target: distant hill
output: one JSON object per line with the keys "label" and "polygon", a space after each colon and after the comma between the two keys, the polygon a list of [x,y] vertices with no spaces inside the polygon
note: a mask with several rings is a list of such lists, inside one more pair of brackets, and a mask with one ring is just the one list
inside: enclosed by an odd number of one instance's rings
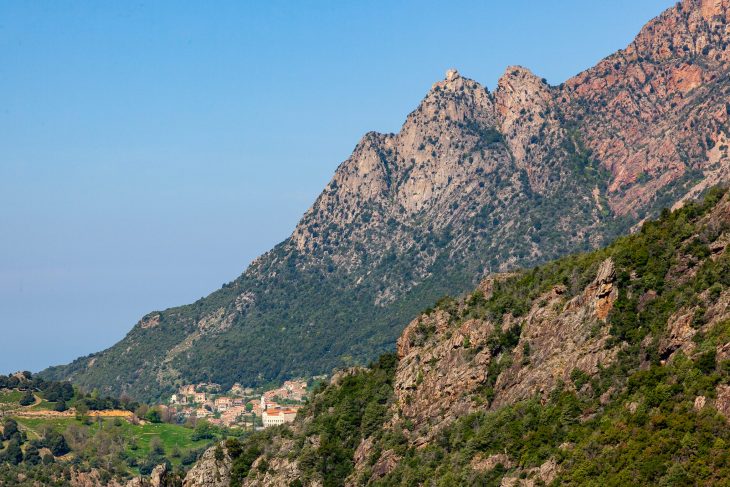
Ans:
{"label": "distant hill", "polygon": [[724,0],[684,0],[647,24],[631,44],[559,86],[551,86],[524,67],[508,67],[493,92],[453,70],[434,85],[397,134],[367,133],[296,227],[290,237],[254,261],[239,278],[193,304],[147,314],[116,346],[43,372],[44,377],[62,379],[111,395],[126,393],[143,400],[158,398],[182,383],[209,381],[228,387],[235,382],[252,385],[330,371],[334,368],[364,363],[393,348],[397,338],[413,315],[443,295],[464,293],[487,274],[542,263],[568,253],[600,247],[659,210],[699,194],[716,183],[730,180],[728,153],[730,9]]}
{"label": "distant hill", "polygon": [[36,486],[81,487],[92,486],[127,487],[179,486],[182,473],[216,440],[230,435],[243,434],[243,430],[224,430],[205,421],[192,420],[180,425],[174,416],[163,417],[159,406],[150,408],[125,398],[100,397],[95,394],[84,394],[67,382],[49,382],[28,372],[0,376],[0,486]]}

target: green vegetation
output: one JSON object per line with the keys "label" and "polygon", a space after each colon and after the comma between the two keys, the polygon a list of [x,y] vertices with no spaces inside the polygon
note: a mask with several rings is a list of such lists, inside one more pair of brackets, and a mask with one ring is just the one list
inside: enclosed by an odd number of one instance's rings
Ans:
{"label": "green vegetation", "polygon": [[5,406],[9,406],[19,402],[24,392],[17,390],[0,390],[0,405]]}
{"label": "green vegetation", "polygon": [[[222,430],[203,420],[187,422],[186,426],[162,422],[163,416],[159,407],[150,407],[126,399],[102,398],[95,393],[84,393],[67,383],[48,382],[29,373],[18,376],[0,376],[0,384],[14,389],[0,389],[0,400],[6,415],[5,423],[0,425],[0,484],[16,485],[14,479],[20,474],[43,485],[68,485],[70,469],[80,472],[95,471],[103,481],[128,478],[133,475],[148,474],[158,464],[167,464],[179,472],[191,465],[212,442],[235,432]],[[55,415],[50,411],[65,410],[67,404],[76,409],[75,414]],[[111,416],[93,416],[94,411],[118,410]],[[48,448],[51,454],[41,455],[44,448]],[[176,419],[167,415],[165,419]]]}
{"label": "green vegetation", "polygon": [[[441,485],[497,485],[509,470],[504,467],[481,473],[472,469],[469,464],[478,453],[481,457],[505,452],[524,471],[537,467],[549,459],[556,459],[561,467],[554,485],[664,485],[719,484],[730,477],[730,454],[727,447],[730,437],[727,421],[711,408],[695,411],[692,403],[697,395],[712,397],[716,383],[729,380],[727,372],[704,374],[697,363],[680,356],[668,366],[653,366],[649,370],[632,373],[628,378],[628,386],[604,408],[600,406],[597,392],[582,396],[560,389],[554,391],[548,403],[542,406],[538,400],[529,400],[492,412],[480,412],[463,417],[443,432],[435,442],[425,449],[408,449],[397,468],[377,485],[416,485],[431,481]],[[615,371],[605,373],[602,379],[621,380],[612,376]],[[626,405],[633,401],[639,405],[634,413]]]}
{"label": "green vegetation", "polygon": [[[94,469],[105,478],[125,479],[132,475],[149,474],[155,466],[166,463],[179,472],[184,468],[189,467],[212,442],[227,434],[218,428],[213,428],[204,421],[199,421],[196,429],[173,424],[157,423],[136,424],[120,418],[99,418],[88,423],[72,417],[18,417],[6,420],[1,437],[0,460],[16,467],[0,469],[0,484],[4,475],[11,476],[21,473],[36,475],[65,484],[61,480],[70,467],[83,472]],[[36,456],[34,452],[41,448],[49,448],[53,456],[46,459]],[[207,432],[203,439],[199,434],[200,430]],[[42,462],[44,466],[36,468]]]}
{"label": "green vegetation", "polygon": [[[296,446],[293,454],[298,457],[303,476],[301,480],[304,485],[315,478],[322,479],[325,487],[340,485],[352,470],[353,464],[352,460],[355,450],[363,438],[382,433],[382,426],[388,418],[388,409],[392,395],[392,382],[397,361],[394,355],[386,354],[368,368],[345,374],[336,385],[324,386],[314,393],[312,402],[300,412],[300,416],[309,416],[313,418],[307,425],[302,433],[293,438]],[[269,429],[251,436],[244,443],[234,440],[228,442],[226,446],[234,459],[232,485],[240,485],[240,481],[248,475],[253,462],[262,452],[275,434],[292,435],[286,427]],[[313,436],[320,438],[318,446],[310,444],[306,439]]]}
{"label": "green vegetation", "polygon": [[[619,350],[617,360],[592,376],[576,368],[570,375],[570,384],[559,384],[545,402],[537,397],[494,410],[486,409],[456,419],[425,448],[410,447],[402,432],[413,427],[403,418],[391,429],[382,426],[390,420],[394,358],[386,356],[368,370],[360,370],[315,393],[302,417],[307,418],[298,429],[279,428],[256,435],[234,444],[236,480],[252,474],[251,465],[261,455],[269,455],[267,445],[279,438],[292,439],[297,447],[287,454],[298,461],[303,474],[302,485],[316,478],[329,486],[341,485],[353,472],[353,451],[364,437],[372,443],[366,467],[357,481],[386,486],[435,485],[499,485],[504,476],[535,478],[535,469],[552,460],[557,467],[553,485],[725,485],[730,475],[730,427],[712,405],[718,394],[718,386],[730,387],[730,360],[719,360],[717,348],[730,341],[730,320],[720,320],[710,327],[711,313],[730,287],[730,252],[711,253],[710,244],[730,230],[726,217],[699,224],[726,192],[714,188],[701,203],[691,203],[676,212],[663,212],[659,219],[645,224],[637,234],[621,238],[601,251],[575,255],[498,280],[488,298],[478,291],[461,300],[442,298],[435,308],[446,312],[453,327],[473,317],[500,323],[506,313],[522,317],[544,292],[561,285],[566,300],[578,294],[594,280],[600,264],[610,257],[614,262],[619,293],[609,317],[611,343]],[[673,347],[661,354],[660,340],[667,334],[668,317],[680,310],[693,311],[694,349],[688,354]],[[519,341],[520,328],[497,329],[486,342],[493,357],[508,357]],[[373,481],[372,468],[385,450],[398,459],[397,467]],[[490,404],[495,378],[500,372],[501,359],[490,362],[489,383],[478,391]],[[505,453],[509,461],[481,471],[472,467],[474,460]],[[412,336],[416,345],[430,339],[436,331],[424,321]],[[464,342],[470,353],[475,346]]]}
{"label": "green vegetation", "polygon": [[325,486],[338,485],[351,471],[353,454],[361,439],[376,434],[388,417],[388,409],[392,393],[392,380],[397,362],[394,355],[388,354],[383,356],[366,371],[343,377],[336,388],[325,388],[312,402],[302,414],[310,414],[314,417],[304,430],[304,436],[319,435],[320,443],[318,447],[306,446],[301,440],[300,467],[304,473],[304,480],[315,477],[322,478]]}
{"label": "green vegetation", "polygon": [[[618,294],[608,318],[611,347],[617,347],[617,359],[593,375],[574,368],[568,384],[559,384],[545,401],[538,397],[490,411],[498,375],[511,361],[521,333],[520,326],[496,327],[484,344],[461,343],[472,357],[486,346],[491,354],[487,382],[475,392],[485,409],[461,417],[440,431],[425,448],[411,446],[405,434],[414,427],[407,417],[393,418],[393,383],[397,359],[388,353],[367,368],[356,368],[341,375],[334,384],[319,386],[302,412],[297,428],[282,426],[225,441],[226,447],[233,459],[233,486],[247,477],[266,473],[277,451],[273,446],[286,440],[288,459],[297,461],[302,486],[316,480],[328,487],[342,485],[347,478],[376,485],[498,485],[505,476],[534,478],[536,469],[550,460],[557,465],[555,485],[656,485],[720,484],[730,477],[730,430],[725,419],[710,404],[718,397],[718,386],[730,385],[730,360],[718,360],[717,346],[730,342],[730,320],[713,321],[711,312],[730,287],[730,253],[711,250],[711,244],[730,229],[726,218],[700,224],[725,193],[716,188],[700,203],[692,203],[643,226],[636,234],[621,238],[605,249],[568,257],[497,279],[489,296],[477,291],[461,299],[443,298],[426,314],[443,310],[454,327],[475,318],[501,324],[505,315],[524,316],[544,293],[558,286],[565,300],[578,295],[594,280],[601,263],[610,257],[614,261]],[[160,422],[159,410],[140,405],[136,413],[149,421],[139,426],[120,419],[92,420],[82,411],[118,402],[75,391],[70,401],[82,412],[79,418],[20,418],[4,426],[2,457],[7,465],[40,475],[68,467],[64,451],[72,453],[74,465],[96,469],[119,478],[148,471],[163,461],[180,470],[194,461],[202,449],[229,434],[201,420],[194,429]],[[690,314],[694,333],[692,353],[659,347],[670,317],[681,309]],[[3,394],[4,401],[24,399],[34,383],[38,395],[47,398],[56,387],[35,383],[30,375],[14,384],[24,389]],[[473,461],[497,454],[506,454],[509,461],[484,470],[473,469]],[[370,444],[363,471],[354,472],[354,452],[365,438]],[[375,480],[370,478],[384,451],[398,463]],[[436,329],[423,321],[412,337],[418,344],[434,338]],[[59,458],[40,458],[41,448],[52,445]],[[697,397],[704,397],[708,406],[695,407]],[[213,455],[221,459],[225,452],[218,446]],[[529,365],[530,349],[522,349]]]}
{"label": "green vegetation", "polygon": [[127,398],[120,400],[110,397],[100,397],[96,392],[85,393],[67,381],[48,381],[39,376],[26,371],[18,375],[0,376],[0,408],[7,411],[18,407],[29,408],[35,410],[48,410],[65,411],[69,403],[83,411],[96,411],[110,409],[124,409],[133,410],[140,404]]}

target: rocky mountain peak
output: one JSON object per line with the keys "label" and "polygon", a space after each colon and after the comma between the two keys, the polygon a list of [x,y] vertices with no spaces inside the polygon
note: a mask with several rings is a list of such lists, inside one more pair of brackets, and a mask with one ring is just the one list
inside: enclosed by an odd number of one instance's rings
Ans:
{"label": "rocky mountain peak", "polygon": [[[560,89],[561,110],[575,120],[591,119],[591,123],[582,123],[583,141],[592,154],[610,173],[607,196],[612,211],[623,215],[649,203],[660,189],[690,178],[702,168],[705,180],[713,172],[712,180],[719,180],[727,159],[725,151],[720,157],[711,152],[723,138],[728,112],[722,99],[730,58],[730,27],[728,20],[730,13],[727,0],[686,0],[670,8],[644,26],[631,44],[604,59],[595,66],[566,81]],[[713,170],[716,160],[726,161]]]}
{"label": "rocky mountain peak", "polygon": [[503,127],[510,127],[518,119],[529,114],[539,114],[540,110],[545,108],[551,99],[550,87],[545,80],[538,77],[528,69],[520,66],[510,66],[500,78],[495,91],[495,106],[502,119]]}
{"label": "rocky mountain peak", "polygon": [[521,83],[523,82],[529,84],[538,83],[542,81],[541,79],[528,68],[520,65],[510,65],[505,68],[505,70],[498,80],[498,86],[511,83]]}
{"label": "rocky mountain peak", "polygon": [[[492,97],[485,88],[475,81],[464,77],[455,69],[450,69],[443,80],[435,83],[420,104],[407,118],[400,132],[393,134],[368,133],[358,144],[350,158],[338,167],[332,182],[307,215],[325,217],[328,222],[335,221],[342,226],[358,219],[364,203],[380,206],[378,213],[368,213],[368,218],[402,220],[412,214],[434,208],[434,204],[445,194],[463,187],[475,169],[474,155],[471,164],[463,164],[462,158],[466,148],[475,146],[480,140],[480,132],[497,126]],[[294,235],[300,249],[305,247],[312,222],[307,221],[307,228],[298,227]]]}
{"label": "rocky mountain peak", "polygon": [[467,82],[472,80],[463,77],[454,67],[446,71],[444,79],[433,84],[431,89],[431,93],[435,92],[437,93],[441,91],[458,91],[474,86]]}
{"label": "rocky mountain peak", "polygon": [[452,81],[460,77],[460,76],[459,72],[454,68],[452,68],[446,71],[446,80],[448,81]]}
{"label": "rocky mountain peak", "polygon": [[517,161],[524,161],[527,154],[527,147],[534,137],[538,137],[541,127],[546,123],[548,107],[552,99],[551,89],[544,79],[538,77],[528,69],[520,66],[510,66],[500,78],[494,94],[495,106],[499,119],[499,129],[505,136],[511,151]]}

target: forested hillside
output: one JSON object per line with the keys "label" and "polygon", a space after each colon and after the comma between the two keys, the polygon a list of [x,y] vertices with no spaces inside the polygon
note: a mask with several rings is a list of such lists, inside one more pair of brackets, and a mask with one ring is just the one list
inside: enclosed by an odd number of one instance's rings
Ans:
{"label": "forested hillside", "polygon": [[[653,485],[726,485],[730,474],[730,235],[730,193],[713,189],[702,203],[692,203],[673,213],[663,212],[659,220],[645,223],[637,234],[619,239],[605,249],[571,256],[517,273],[490,277],[465,297],[444,299],[414,320],[400,337],[397,356],[386,354],[368,368],[355,368],[342,372],[316,394],[292,427],[281,427],[222,444],[228,456],[219,466],[231,473],[231,485]],[[197,469],[212,468],[205,461]]]}

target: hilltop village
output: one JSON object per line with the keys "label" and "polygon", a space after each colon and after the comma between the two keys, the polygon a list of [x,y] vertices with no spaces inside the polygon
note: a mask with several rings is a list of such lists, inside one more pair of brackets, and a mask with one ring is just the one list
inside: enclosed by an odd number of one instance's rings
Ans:
{"label": "hilltop village", "polygon": [[[310,391],[307,380],[298,379],[286,381],[278,388],[266,390],[244,387],[237,383],[224,392],[219,384],[211,383],[188,384],[180,387],[177,392],[171,395],[167,405],[161,405],[169,416],[177,416],[181,421],[194,420],[205,418],[211,424],[229,427],[235,426],[256,429],[292,422],[296,416],[298,410],[305,402]],[[316,377],[315,381],[325,377]]]}

